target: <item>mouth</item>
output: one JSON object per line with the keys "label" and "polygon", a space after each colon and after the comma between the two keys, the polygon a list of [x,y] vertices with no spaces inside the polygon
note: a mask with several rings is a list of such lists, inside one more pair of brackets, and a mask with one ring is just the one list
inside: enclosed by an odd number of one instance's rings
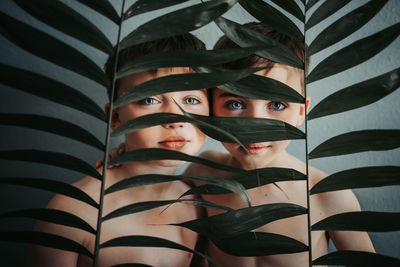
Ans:
{"label": "mouth", "polygon": [[254,155],[259,154],[272,147],[271,145],[255,144],[246,144],[245,146],[249,153]]}
{"label": "mouth", "polygon": [[177,149],[181,148],[187,144],[185,143],[191,142],[183,137],[179,136],[172,136],[167,138],[162,141],[158,142],[160,145],[165,147],[169,149]]}

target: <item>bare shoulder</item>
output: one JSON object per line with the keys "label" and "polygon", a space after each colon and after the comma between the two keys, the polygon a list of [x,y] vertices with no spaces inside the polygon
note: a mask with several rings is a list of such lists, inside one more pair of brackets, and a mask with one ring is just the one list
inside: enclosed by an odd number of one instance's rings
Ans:
{"label": "bare shoulder", "polygon": [[[215,174],[216,170],[216,169],[199,164],[193,163],[191,163],[185,171],[184,175],[189,175],[206,176],[211,174]],[[223,164],[227,162],[230,156],[229,154],[217,151],[207,150],[209,151],[202,152],[199,156],[199,157],[218,163]]]}
{"label": "bare shoulder", "polygon": [[[313,198],[318,202],[318,206],[325,215],[325,216],[329,216],[340,213],[344,212],[359,211],[360,207],[359,203],[354,193],[349,189],[346,190],[341,190],[322,193],[314,195],[313,194]],[[321,181],[327,178],[329,175],[315,168],[311,167],[309,170],[310,189]]]}

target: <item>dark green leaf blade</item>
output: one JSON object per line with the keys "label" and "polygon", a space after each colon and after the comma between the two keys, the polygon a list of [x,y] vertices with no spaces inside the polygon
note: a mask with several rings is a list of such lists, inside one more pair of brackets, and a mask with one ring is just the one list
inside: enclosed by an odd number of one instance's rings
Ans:
{"label": "dark green leaf blade", "polygon": [[252,257],[282,254],[295,253],[307,251],[308,247],[302,243],[292,238],[282,235],[275,234],[271,233],[257,232],[249,232],[240,235],[220,240],[213,240],[214,244],[220,249],[226,253],[234,256],[247,257]]}
{"label": "dark green leaf blade", "polygon": [[122,264],[113,265],[110,267],[153,267],[153,266],[145,264],[139,263],[126,263]]}
{"label": "dark green leaf blade", "polygon": [[310,56],[324,49],[333,44],[338,42],[348,36],[352,33],[359,29],[378,13],[385,4],[386,4],[387,0],[373,0],[358,8],[342,17],[326,28],[313,40],[309,47],[307,51],[307,56]]}
{"label": "dark green leaf blade", "polygon": [[312,151],[310,152],[309,157],[311,159],[355,153],[367,151],[377,151],[394,149],[400,146],[400,130],[365,130],[361,131],[356,131],[343,134],[334,137],[324,142],[318,146]]}
{"label": "dark green leaf blade", "polygon": [[33,244],[70,251],[79,253],[88,257],[93,258],[93,255],[85,247],[78,243],[72,240],[59,236],[47,233],[41,232],[0,232],[0,241],[26,243]]}
{"label": "dark green leaf blade", "polygon": [[240,80],[232,83],[227,83],[219,86],[219,88],[223,90],[234,94],[251,98],[262,99],[274,101],[290,102],[299,103],[304,103],[304,97],[294,89],[279,81],[264,76],[258,75],[250,75]]}
{"label": "dark green leaf blade", "polygon": [[147,149],[142,149],[130,151],[111,159],[108,163],[112,165],[117,164],[122,164],[132,162],[138,162],[152,160],[163,160],[167,159],[187,161],[196,163],[210,167],[231,172],[246,172],[245,170],[227,165],[217,163],[203,158],[187,155],[187,154],[172,150],[155,148],[151,148]]}
{"label": "dark green leaf blade", "polygon": [[132,247],[161,247],[181,250],[196,254],[219,266],[222,266],[216,262],[212,259],[205,255],[201,253],[191,249],[169,240],[161,238],[150,236],[143,236],[138,235],[134,236],[126,236],[115,238],[101,244],[99,248],[127,246]]}
{"label": "dark green leaf blade", "polygon": [[106,121],[106,117],[104,112],[95,102],[85,95],[77,90],[66,85],[46,77],[26,70],[2,64],[0,64],[0,82],[6,85],[14,88],[55,102],[78,110],[87,114],[95,117],[103,121]]}
{"label": "dark green leaf blade", "polygon": [[0,29],[0,34],[16,45],[39,57],[47,60],[55,64],[80,74],[106,87],[109,85],[109,81],[103,70],[85,55],[77,50],[51,36],[13,18],[0,11],[0,20],[1,24]]}
{"label": "dark green leaf blade", "polygon": [[400,167],[396,166],[376,166],[374,167],[367,167],[351,169],[335,173],[327,177],[319,182],[310,190],[310,195],[315,194],[334,191],[338,190],[360,188],[374,187],[396,185],[400,185]]}
{"label": "dark green leaf blade", "polygon": [[274,3],[283,9],[297,18],[301,21],[304,21],[304,15],[302,11],[298,5],[292,0],[284,1],[276,0],[272,0],[273,4]]}
{"label": "dark green leaf blade", "polygon": [[36,115],[24,114],[10,114],[0,113],[0,125],[9,125],[30,128],[44,131],[67,137],[84,143],[99,149],[102,151],[104,150],[104,145],[93,135],[89,132],[82,128],[76,125],[63,120],[58,119],[54,118]]}
{"label": "dark green leaf blade", "polygon": [[232,209],[224,206],[218,205],[214,203],[205,200],[199,199],[179,199],[177,200],[168,200],[152,201],[140,202],[124,206],[120,208],[109,213],[102,218],[104,221],[119,217],[145,211],[156,208],[177,203],[186,202],[192,202],[193,204],[207,208],[217,209],[225,211],[233,210]]}
{"label": "dark green leaf blade", "polygon": [[268,204],[236,210],[229,211],[221,214],[193,220],[177,224],[172,224],[187,228],[200,234],[204,235],[213,240],[221,240],[230,237],[240,235],[260,227],[271,222],[285,218],[301,215],[307,213],[307,209],[298,205],[286,203],[276,203],[272,204]]}
{"label": "dark green leaf blade", "polygon": [[305,25],[306,29],[306,31],[310,29],[312,27],[317,24],[321,21],[333,14],[346,5],[351,0],[338,0],[334,1],[326,1],[319,7],[315,10],[311,16],[307,21]]}
{"label": "dark green leaf blade", "polygon": [[92,228],[89,224],[77,216],[60,210],[50,209],[26,209],[24,210],[13,211],[9,212],[0,214],[0,219],[10,218],[15,217],[25,217],[57,224],[76,228],[96,235],[96,230]]}
{"label": "dark green leaf blade", "polygon": [[313,265],[340,265],[363,266],[368,266],[372,267],[375,266],[396,267],[400,265],[400,259],[395,258],[379,254],[369,252],[357,251],[336,251],[331,253],[324,255],[318,258],[313,261]]}
{"label": "dark green leaf blade", "polygon": [[217,186],[226,190],[229,192],[233,192],[239,194],[244,199],[248,202],[248,197],[245,190],[241,184],[236,181],[226,179],[222,179],[218,177],[195,176],[175,175],[169,175],[151,174],[146,175],[140,175],[125,179],[121,181],[114,184],[105,190],[105,194],[107,194],[125,189],[130,188],[161,183],[174,181],[179,180],[185,180],[190,181],[199,182],[212,185]]}
{"label": "dark green leaf blade", "polygon": [[381,99],[394,91],[400,87],[400,68],[394,70],[371,79],[350,86],[332,94],[321,101],[312,109],[308,115],[309,120],[354,109],[368,105]]}
{"label": "dark green leaf blade", "polygon": [[161,1],[157,0],[138,0],[131,6],[130,6],[123,16],[123,20],[125,20],[133,16],[160,9],[189,1],[187,0],[165,0]]}
{"label": "dark green leaf blade", "polygon": [[0,178],[0,184],[7,184],[25,186],[45,190],[70,197],[79,200],[88,204],[98,209],[99,205],[91,197],[81,190],[74,186],[61,182],[54,180],[45,179],[37,178],[11,177]]}
{"label": "dark green leaf blade", "polygon": [[77,12],[60,1],[48,0],[40,0],[32,1],[16,0],[15,2],[26,11],[35,17],[52,27],[53,27],[62,32],[72,36],[79,40],[88,44],[108,54],[113,53],[113,46],[106,36],[94,25],[88,20]]}
{"label": "dark green leaf blade", "polygon": [[[293,169],[270,167],[272,168],[268,168],[256,169],[246,172],[248,173],[239,174],[225,178],[224,180],[229,180],[231,179],[236,181],[243,185],[246,190],[281,181],[297,181],[306,179],[305,175]],[[184,195],[201,194],[225,194],[230,192],[222,187],[209,184],[205,184],[205,185],[194,187],[188,190]]]}
{"label": "dark green leaf blade", "polygon": [[2,150],[0,153],[0,159],[5,160],[13,160],[22,161],[33,162],[51,165],[80,172],[101,180],[102,180],[102,176],[97,172],[97,170],[87,163],[73,156],[61,153],[55,152],[36,150]]}
{"label": "dark green leaf blade", "polygon": [[[304,38],[302,33],[296,25],[288,18],[282,13],[276,9],[272,6],[261,0],[240,0],[239,2],[241,6],[262,23],[269,26],[277,31],[297,39],[302,41]],[[288,0],[290,1],[285,1],[286,4],[292,1]],[[294,3],[295,7],[297,5]]]}
{"label": "dark green leaf blade", "polygon": [[226,36],[234,42],[241,47],[264,47],[265,49],[260,52],[256,53],[258,55],[276,62],[288,65],[297,68],[304,69],[304,63],[288,48],[277,41],[262,34],[222,17],[218,17],[215,21],[218,27],[223,31]]}
{"label": "dark green leaf blade", "polygon": [[97,1],[89,0],[76,0],[98,12],[108,18],[112,21],[117,24],[120,24],[120,18],[118,14],[108,0],[95,0]]}
{"label": "dark green leaf blade", "polygon": [[139,57],[125,65],[119,70],[116,77],[121,78],[134,73],[168,67],[190,67],[222,64],[228,62],[243,58],[263,49],[259,47],[250,47],[248,48],[220,49],[216,50],[177,50],[154,53],[149,54]]}
{"label": "dark green leaf blade", "polygon": [[201,27],[207,24],[223,14],[236,4],[237,0],[216,0],[199,4],[178,10],[156,18],[140,26],[126,37],[124,38],[120,44],[121,49],[123,49],[144,42],[181,34],[189,32]]}
{"label": "dark green leaf blade", "polygon": [[[142,116],[128,121],[116,129],[112,134],[112,136],[117,136],[138,130],[144,128],[160,125],[167,123],[182,122],[187,122],[192,123],[207,135],[222,142],[228,142],[232,143],[236,141],[230,136],[223,133],[228,132],[234,132],[234,137],[242,143],[251,143],[282,140],[293,139],[304,139],[304,133],[295,127],[281,121],[269,119],[255,118],[213,117],[190,114],[190,117],[172,113],[155,113],[148,115]],[[216,131],[215,128],[221,129],[223,131]]]}
{"label": "dark green leaf blade", "polygon": [[306,6],[306,11],[308,11],[311,7],[312,9],[312,5],[313,6],[321,0],[308,0]]}
{"label": "dark green leaf blade", "polygon": [[386,212],[378,212],[362,211],[360,212],[349,212],[337,214],[324,219],[316,223],[311,227],[312,231],[324,230],[331,231],[354,231],[377,232],[383,232],[400,231],[400,225],[399,223],[400,219],[400,213]]}
{"label": "dark green leaf blade", "polygon": [[390,44],[395,39],[400,35],[400,23],[397,23],[377,33],[357,41],[334,53],[325,59],[316,66],[307,77],[307,82],[311,83],[348,69],[361,63],[371,58],[377,54]]}
{"label": "dark green leaf blade", "polygon": [[214,87],[231,81],[235,81],[243,78],[261,69],[259,68],[250,68],[246,69],[211,73],[192,73],[169,75],[147,81],[129,89],[116,99],[114,103],[114,108],[116,108],[131,102],[140,100],[149,96],[152,96],[168,92],[191,90],[195,90]]}

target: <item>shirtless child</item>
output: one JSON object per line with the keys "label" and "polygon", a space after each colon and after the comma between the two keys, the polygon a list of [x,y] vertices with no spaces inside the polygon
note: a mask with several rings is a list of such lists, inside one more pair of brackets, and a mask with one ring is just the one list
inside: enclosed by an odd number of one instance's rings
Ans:
{"label": "shirtless child", "polygon": [[[102,225],[100,243],[122,236],[135,235],[147,235],[167,239],[193,249],[197,241],[197,234],[187,229],[165,224],[182,222],[199,218],[199,210],[192,205],[179,203],[172,206],[160,215],[164,207],[107,220]],[[112,111],[112,129],[116,129],[122,124],[132,119],[153,113],[165,112],[174,113],[181,113],[175,101],[188,112],[207,116],[209,112],[207,93],[206,89],[166,93],[127,104]],[[146,148],[161,148],[175,150],[191,155],[196,154],[204,142],[206,136],[191,124],[177,122],[152,127],[125,134],[127,151]],[[113,247],[100,249],[99,260],[99,266],[109,266],[126,263],[140,263],[155,266],[189,266],[192,257],[190,253],[174,249],[145,247]],[[119,208],[133,203],[157,200],[174,200],[189,189],[188,185],[180,181],[164,183],[128,189],[105,195],[104,199],[103,216]],[[174,174],[177,167],[181,165],[183,161],[169,160],[156,160],[158,161],[136,162],[122,165],[118,168],[108,169],[105,185],[105,189],[126,178],[146,174]],[[138,56],[155,52],[182,49],[192,50],[204,49],[204,44],[191,34],[184,35],[151,42],[129,48],[121,53],[119,57],[119,67]],[[89,257],[76,253],[40,246],[35,246],[30,250],[29,266],[90,266],[93,262]],[[95,229],[97,222],[98,211],[94,207],[62,195],[56,195],[46,207],[68,212],[81,218],[87,222]],[[95,235],[75,228],[39,221],[35,227],[36,231],[51,233],[71,239],[86,247],[90,252],[94,252]],[[168,75],[188,73],[192,71],[188,68],[165,68],[130,75],[118,81],[118,96],[133,87],[149,80]],[[92,177],[86,177],[74,183],[74,186],[84,191],[95,200],[99,202],[100,181]],[[109,104],[106,104],[106,112],[109,112]]]}
{"label": "shirtless child", "polygon": [[[295,126],[299,126],[303,123],[310,100],[308,96],[305,104],[289,103],[247,98],[231,94],[215,87],[212,91],[212,111],[214,116],[229,117],[253,117],[280,120]],[[210,151],[203,152],[200,156],[220,163],[246,169],[273,167],[291,168],[306,174],[306,166],[303,162],[289,154],[286,149],[290,141],[273,141],[245,145],[249,154],[237,144],[222,143],[229,153]],[[226,254],[217,248],[212,242],[208,241],[208,255],[224,266],[233,267],[237,266],[254,267],[258,266],[289,267],[299,267],[308,266],[308,252],[257,257],[237,257]],[[253,206],[274,203],[293,203],[306,207],[306,181],[276,182],[279,187],[269,184],[256,188],[247,190]],[[375,252],[367,232],[337,231],[312,231],[312,251],[314,260],[328,252],[328,235],[339,250],[354,250]],[[334,192],[312,195],[310,199],[311,225],[334,214],[360,210],[359,203],[351,190],[343,190]],[[303,80],[304,75],[302,70],[280,64],[255,56],[250,57],[220,66],[230,69],[240,69],[252,67],[271,67],[257,73],[284,83],[304,95]],[[269,232],[288,236],[308,245],[307,219],[306,214],[294,217],[275,221],[254,230],[258,232]],[[277,40],[288,47],[297,55],[304,60],[304,44],[279,33],[271,30],[259,23],[250,23],[246,26],[263,34]],[[224,194],[222,195],[202,195],[203,199],[236,209],[246,208],[240,197],[234,194]],[[184,173],[188,175],[226,177],[232,174],[192,163]],[[309,171],[310,189],[328,175],[310,166]],[[217,49],[237,48],[235,44],[226,37],[222,37],[214,47]],[[114,150],[111,157],[124,152],[124,144],[118,150]],[[221,211],[207,209],[208,216],[216,215]]]}
{"label": "shirtless child", "polygon": [[[303,123],[310,100],[308,96],[305,104],[279,102],[249,98],[231,94],[215,87],[212,91],[212,110],[214,116],[225,117],[253,117],[280,120],[297,127]],[[273,167],[291,168],[306,174],[306,166],[303,162],[289,154],[286,149],[290,141],[275,141],[249,144],[245,144],[249,154],[237,144],[231,143],[222,143],[229,153],[210,151],[203,152],[200,156],[220,163],[246,169]],[[308,252],[258,257],[237,257],[226,254],[209,241],[208,255],[226,267],[243,266],[249,267],[254,266],[293,267],[308,266]],[[247,190],[253,206],[272,203],[293,203],[306,207],[306,181],[288,181],[286,182],[277,182],[278,187],[272,184],[268,184],[257,188]],[[339,250],[357,250],[375,252],[367,232],[337,231],[312,231],[312,253],[314,259],[327,253],[328,249],[328,235]],[[303,80],[303,71],[267,60],[254,55],[228,64],[220,67],[232,69],[241,69],[251,67],[272,67],[256,73],[282,82],[304,95]],[[310,199],[311,225],[329,216],[342,212],[359,211],[360,207],[358,202],[351,190],[343,190],[334,192],[312,195]],[[254,230],[260,232],[269,232],[288,236],[298,240],[304,244],[308,244],[307,218],[305,214],[294,217],[275,221]],[[304,44],[271,30],[259,23],[250,23],[245,26],[277,40],[289,48],[304,60]],[[236,194],[224,194],[222,195],[202,195],[203,199],[236,209],[245,208],[243,201]],[[193,164],[186,170],[185,175],[195,175],[225,177],[233,174]],[[309,167],[309,175],[310,189],[328,175],[319,170]],[[221,49],[238,47],[226,37],[222,37],[214,47]],[[208,216],[220,213],[219,211],[207,209]]]}

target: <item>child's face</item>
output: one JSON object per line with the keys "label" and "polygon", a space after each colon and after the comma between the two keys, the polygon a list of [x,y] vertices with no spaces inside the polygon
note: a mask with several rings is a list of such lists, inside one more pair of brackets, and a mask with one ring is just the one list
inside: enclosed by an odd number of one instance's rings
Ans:
{"label": "child's face", "polygon": [[[305,109],[304,104],[280,102],[276,102],[267,100],[248,98],[234,95],[217,88],[213,90],[213,111],[215,116],[228,117],[249,117],[264,118],[280,120],[295,126],[300,126],[304,120],[305,116]],[[237,144],[231,143],[222,143],[232,156],[242,167],[251,169],[252,168],[278,164],[275,160],[279,160],[279,156],[285,149],[290,141],[286,140],[284,141],[266,142],[249,144],[245,144],[249,154]],[[302,72],[280,64],[275,64],[273,68],[268,71],[270,72],[262,71],[255,74],[262,75],[280,81],[293,88],[300,93],[302,93]]]}
{"label": "child's face", "polygon": [[[130,103],[120,107],[114,111],[112,128],[115,129],[120,125],[128,121],[138,117],[154,113],[171,113],[182,114],[176,103],[189,113],[204,115],[209,115],[209,110],[207,94],[207,90],[192,90],[166,93],[146,98],[142,100]],[[160,148],[176,150],[191,155],[196,154],[203,144],[205,139],[205,135],[190,123],[172,123],[146,128],[126,134],[126,151],[147,148]],[[122,79],[121,78],[119,94],[121,94],[128,89],[149,80],[168,75],[188,73],[190,71],[186,68],[169,68],[167,69],[159,69],[156,73],[146,72],[131,75]],[[182,161],[165,161],[166,165],[181,165]]]}

